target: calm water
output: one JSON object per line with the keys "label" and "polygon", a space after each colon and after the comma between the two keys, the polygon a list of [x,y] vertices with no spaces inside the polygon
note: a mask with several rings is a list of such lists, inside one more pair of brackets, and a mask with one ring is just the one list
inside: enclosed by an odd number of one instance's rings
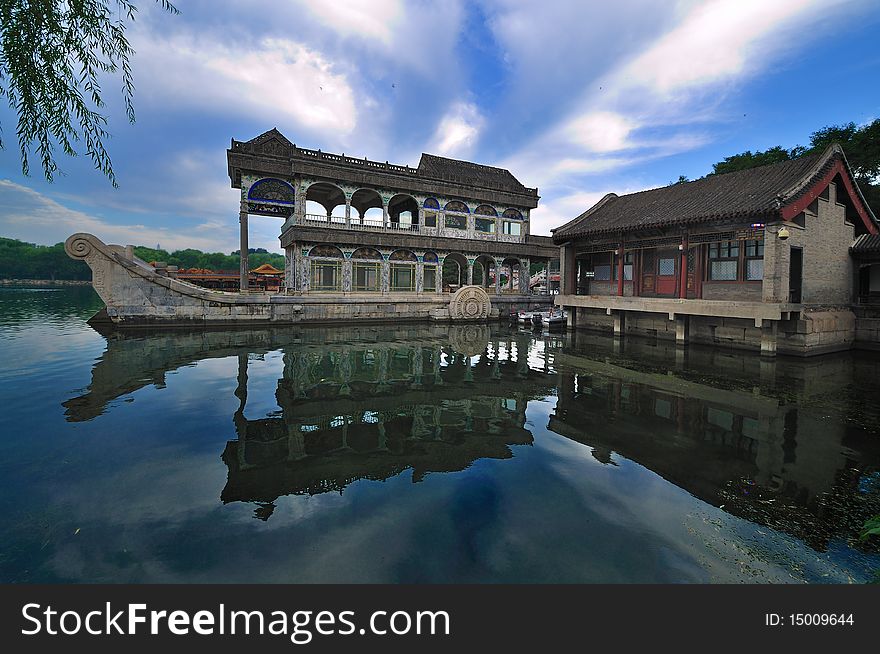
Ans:
{"label": "calm water", "polygon": [[880,409],[876,398],[880,358],[865,353],[769,363],[752,356],[691,348],[685,356],[662,344],[629,340],[621,352],[610,339],[582,334],[543,336],[501,326],[380,326],[101,336],[84,322],[101,304],[90,289],[1,289],[0,294],[0,449],[0,581],[7,582],[866,582],[880,569],[880,555],[855,541],[861,522],[880,511]]}

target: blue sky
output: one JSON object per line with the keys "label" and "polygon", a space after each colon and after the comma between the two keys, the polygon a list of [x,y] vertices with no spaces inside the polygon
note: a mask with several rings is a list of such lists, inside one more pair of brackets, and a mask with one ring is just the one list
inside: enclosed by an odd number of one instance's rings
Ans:
{"label": "blue sky", "polygon": [[[129,32],[134,48],[137,123],[127,124],[116,78],[103,84],[112,137],[109,147],[121,188],[115,189],[83,158],[58,158],[64,175],[51,184],[41,179],[37,165],[29,178],[20,173],[13,111],[0,107],[6,150],[0,152],[0,235],[50,245],[77,231],[88,231],[111,243],[228,251],[237,249],[237,191],[230,188],[224,153],[231,139],[247,140],[275,126],[299,146],[415,166],[422,151],[507,167],[526,185],[539,187],[540,206],[533,214],[533,233],[544,233],[584,211],[607,192],[623,193],[664,185],[683,174],[695,178],[710,172],[712,163],[741,151],[807,143],[811,132],[829,124],[869,122],[880,116],[879,52],[880,8],[876,0],[617,0],[613,3],[546,0],[457,1],[341,0],[238,1],[176,0],[181,16],[167,15],[149,0],[141,0],[138,20]],[[278,251],[279,223],[270,217],[251,220],[251,245]]]}

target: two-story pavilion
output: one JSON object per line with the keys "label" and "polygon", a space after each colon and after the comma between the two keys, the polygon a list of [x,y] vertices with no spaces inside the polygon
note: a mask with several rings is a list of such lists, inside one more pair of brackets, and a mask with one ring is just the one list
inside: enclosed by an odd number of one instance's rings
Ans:
{"label": "two-story pavilion", "polygon": [[530,263],[547,262],[559,256],[549,237],[529,235],[530,212],[539,203],[537,189],[524,187],[508,170],[423,153],[416,168],[296,147],[275,128],[249,141],[233,141],[227,155],[229,176],[233,187],[241,190],[241,211],[242,290],[247,290],[248,215],[268,216],[283,219],[280,238],[286,253],[285,283],[287,295],[335,294],[362,298],[406,294],[436,297],[465,285],[482,285],[492,297],[530,295]]}
{"label": "two-story pavilion", "polygon": [[822,152],[775,164],[621,196],[609,194],[584,213],[553,231],[553,241],[561,247],[561,291],[555,302],[569,310],[569,322],[581,327],[613,330],[614,334],[636,333],[676,339],[677,343],[697,342],[758,349],[763,353],[813,354],[849,348],[856,338],[856,318],[852,310],[858,295],[858,270],[848,251],[858,236],[878,233],[877,220],[861,194],[841,148],[835,144]]}

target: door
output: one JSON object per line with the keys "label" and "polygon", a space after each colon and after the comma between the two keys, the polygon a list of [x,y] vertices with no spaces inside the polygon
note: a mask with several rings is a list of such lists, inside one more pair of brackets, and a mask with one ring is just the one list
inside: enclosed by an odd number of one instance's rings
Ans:
{"label": "door", "polygon": [[789,289],[789,302],[794,303],[802,303],[803,264],[803,249],[798,247],[791,247],[790,254]]}
{"label": "door", "polygon": [[656,294],[659,296],[675,296],[676,294],[678,263],[679,256],[677,251],[670,250],[657,253]]}

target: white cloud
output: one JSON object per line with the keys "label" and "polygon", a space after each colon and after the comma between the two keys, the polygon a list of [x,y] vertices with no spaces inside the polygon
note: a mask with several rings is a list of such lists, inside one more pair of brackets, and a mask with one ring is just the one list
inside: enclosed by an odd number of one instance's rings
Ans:
{"label": "white cloud", "polygon": [[591,152],[606,153],[625,149],[630,147],[629,136],[638,126],[632,119],[610,111],[596,111],[577,116],[562,127],[562,136],[566,137]]}
{"label": "white cloud", "polygon": [[[6,179],[0,179],[0,231],[5,237],[43,244],[52,244],[63,241],[74,232],[90,232],[107,243],[123,245],[130,244],[152,246],[159,244],[167,250],[194,248],[206,251],[230,252],[238,248],[238,226],[231,220],[226,224],[214,221],[203,222],[187,229],[176,226],[172,229],[139,223],[112,223],[101,217],[68,207],[30,188]],[[279,251],[278,233],[280,225],[274,220],[252,221],[251,228],[250,247],[264,247],[271,251]]]}
{"label": "white cloud", "polygon": [[444,116],[440,120],[429,148],[432,153],[454,157],[466,157],[474,150],[485,120],[474,103],[457,102],[452,105]]}
{"label": "white cloud", "polygon": [[377,40],[386,46],[390,46],[395,32],[403,25],[404,9],[401,0],[300,0],[300,4],[304,6],[324,25],[345,36],[351,36]]}
{"label": "white cloud", "polygon": [[155,104],[174,108],[195,107],[205,112],[228,115],[231,110],[275,124],[289,123],[325,135],[345,135],[355,129],[358,116],[354,93],[346,76],[319,52],[292,40],[268,37],[257,44],[247,43],[244,47],[195,38],[191,32],[164,38],[152,32],[144,32],[137,42],[136,79],[143,81],[138,95]]}

